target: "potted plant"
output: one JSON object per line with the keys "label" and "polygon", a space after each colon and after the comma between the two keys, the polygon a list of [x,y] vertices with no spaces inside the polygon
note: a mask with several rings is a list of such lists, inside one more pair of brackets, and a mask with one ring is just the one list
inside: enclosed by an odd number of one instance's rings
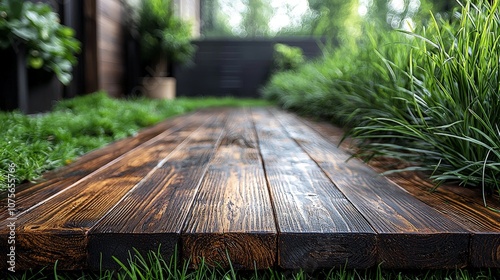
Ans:
{"label": "potted plant", "polygon": [[80,42],[74,38],[74,30],[60,24],[58,15],[52,9],[49,5],[41,3],[33,3],[28,1],[10,0],[0,0],[0,49],[9,49],[14,52],[17,58],[18,100],[18,105],[23,111],[27,111],[27,81],[26,68],[37,69],[42,69],[46,72],[53,73],[62,84],[66,85],[71,81],[73,67],[77,62],[76,55],[80,50]]}
{"label": "potted plant", "polygon": [[155,98],[171,98],[175,97],[175,80],[171,75],[171,71],[170,66],[174,63],[184,64],[190,61],[194,53],[195,49],[191,42],[191,27],[189,23],[178,18],[174,13],[171,0],[142,0],[140,5],[137,28],[140,38],[141,57],[146,66],[147,71],[150,76],[143,80],[143,84],[146,89],[149,96]]}

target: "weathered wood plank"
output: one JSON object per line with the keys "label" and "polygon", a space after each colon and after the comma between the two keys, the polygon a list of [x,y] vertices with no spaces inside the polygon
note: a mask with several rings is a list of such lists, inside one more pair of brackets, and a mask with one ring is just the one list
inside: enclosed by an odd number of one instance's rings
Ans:
{"label": "weathered wood plank", "polygon": [[400,174],[398,175],[389,176],[395,183],[402,187],[414,196],[428,205],[442,213],[450,219],[454,221],[473,233],[471,237],[470,254],[470,265],[474,267],[486,267],[491,268],[496,267],[500,267],[500,213],[489,210],[479,203],[478,197],[473,197],[456,194],[449,186],[442,186],[431,192],[433,184],[413,174]]}
{"label": "weathered wood plank", "polygon": [[253,110],[253,117],[259,141],[259,146],[266,172],[275,211],[276,218],[279,229],[279,265],[284,268],[297,268],[312,269],[344,266],[362,268],[373,266],[376,260],[375,243],[375,233],[368,223],[346,198],[324,174],[314,161],[289,137],[277,121],[266,110]]}
{"label": "weathered wood plank", "polygon": [[[16,236],[21,240],[31,239],[31,242],[19,242],[16,247],[18,254],[16,265],[20,268],[29,268],[54,264],[55,260],[59,260],[58,267],[62,269],[72,269],[85,268],[87,256],[87,230],[101,218],[131,189],[142,184],[145,178],[157,165],[162,163],[188,136],[200,126],[206,120],[197,120],[175,131],[170,131],[163,133],[111,163],[104,169],[99,170],[86,179],[49,200],[42,203],[37,207],[20,214],[16,222],[17,228]],[[0,247],[7,245],[6,235],[1,235],[0,240]],[[46,250],[35,250],[39,246]],[[61,242],[65,238],[68,242]]]}
{"label": "weathered wood plank", "polygon": [[125,262],[129,256],[129,252],[134,255],[133,248],[142,255],[146,255],[150,251],[156,251],[160,250],[165,259],[169,259],[174,253],[179,242],[181,230],[199,185],[206,172],[209,162],[219,145],[225,121],[225,116],[219,116],[214,123],[209,123],[188,137],[184,145],[175,151],[169,156],[168,160],[145,180],[140,188],[135,188],[130,192],[102,219],[89,232],[89,264],[91,268],[98,270],[101,266],[107,268],[115,268],[118,264],[111,258],[113,256]]}
{"label": "weathered wood plank", "polygon": [[249,115],[243,111],[237,111],[228,117],[227,131],[223,140],[214,157],[210,162],[210,166],[197,195],[182,234],[182,245],[184,257],[191,259],[193,266],[199,265],[202,257],[207,264],[228,266],[228,257],[235,268],[267,268],[274,265],[276,258],[276,231],[271,203],[262,166],[255,143],[256,143]]}
{"label": "weathered wood plank", "polygon": [[[123,139],[99,149],[84,155],[69,165],[56,170],[45,173],[42,179],[37,183],[27,183],[16,187],[16,212],[21,213],[54,196],[65,189],[70,188],[85,177],[100,169],[105,169],[108,164],[121,156],[162,133],[166,134],[180,129],[187,124],[197,119],[207,116],[206,114],[197,113],[181,116],[161,123],[150,128],[145,129],[135,136]],[[0,206],[7,206],[6,194],[2,192]],[[6,210],[0,213],[0,222],[6,219],[10,216]]]}
{"label": "weathered wood plank", "polygon": [[385,177],[379,175],[365,164],[356,159],[348,160],[350,156],[322,137],[317,136],[314,131],[303,125],[299,119],[283,112],[273,111],[274,116],[284,125],[291,136],[317,163],[343,193],[367,219],[378,234],[377,239],[378,262],[384,267],[393,268],[448,268],[463,267],[467,265],[468,259],[470,234],[467,230],[447,218],[437,211],[410,195]]}
{"label": "weathered wood plank", "polygon": [[[473,267],[500,267],[500,213],[486,209],[483,204],[483,200],[482,195],[479,191],[452,185],[443,185],[434,191],[434,184],[428,180],[424,179],[415,173],[396,173],[388,176],[395,183],[410,193],[416,198],[442,213],[447,217],[460,225],[472,233],[470,249],[469,264]],[[306,121],[307,125],[328,139],[340,140],[343,132],[339,128],[322,123],[310,122]],[[386,162],[376,161],[372,161],[368,163],[379,172],[385,171],[389,168]],[[488,197],[487,202],[490,207],[500,209],[500,202]],[[342,146],[344,150],[349,146]]]}

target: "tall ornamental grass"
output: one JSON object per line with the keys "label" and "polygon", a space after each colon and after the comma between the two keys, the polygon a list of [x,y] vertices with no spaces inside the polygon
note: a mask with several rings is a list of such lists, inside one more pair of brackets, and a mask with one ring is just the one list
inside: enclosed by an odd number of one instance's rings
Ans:
{"label": "tall ornamental grass", "polygon": [[[400,73],[411,79],[410,87],[401,90],[409,90],[407,95],[403,96],[407,118],[394,117],[373,117],[363,124],[353,130],[353,136],[363,141],[361,155],[383,155],[402,159],[416,163],[415,169],[431,172],[431,178],[440,183],[447,181],[457,182],[463,185],[482,188],[486,191],[498,190],[500,181],[500,74],[499,70],[500,52],[500,22],[498,0],[491,5],[488,1],[478,1],[477,6],[469,2],[463,6],[456,22],[452,23],[432,19],[431,24],[419,34],[409,33],[419,44],[412,48],[408,68]],[[393,138],[391,142],[375,141],[380,138]]]}
{"label": "tall ornamental grass", "polygon": [[296,71],[277,74],[263,90],[263,94],[287,108],[329,119],[346,127],[349,135],[359,140],[360,150],[357,156],[367,159],[378,156],[383,156],[401,159],[410,164],[406,170],[417,170],[427,172],[438,185],[444,182],[458,183],[464,186],[482,188],[486,193],[500,189],[500,81],[499,77],[500,47],[500,23],[498,1],[480,1],[466,3],[456,12],[451,20],[445,20],[431,16],[427,26],[411,32],[401,31],[383,32],[368,27],[366,35],[356,48],[341,47],[326,54],[323,59],[306,65]]}

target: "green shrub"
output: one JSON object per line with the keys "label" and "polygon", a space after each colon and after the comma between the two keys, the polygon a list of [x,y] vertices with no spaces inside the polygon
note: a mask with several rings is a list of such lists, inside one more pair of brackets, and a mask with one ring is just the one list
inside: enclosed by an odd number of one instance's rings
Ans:
{"label": "green shrub", "polygon": [[274,66],[275,70],[280,71],[294,70],[298,69],[300,65],[301,65],[305,62],[305,58],[302,49],[299,47],[294,47],[279,43],[274,45],[274,52],[273,56],[274,62]]}
{"label": "green shrub", "polygon": [[[500,50],[498,46],[500,39],[500,20],[497,0],[491,6],[488,1],[479,1],[476,6],[469,2],[461,9],[459,21],[453,24],[443,21],[433,20],[428,29],[419,34],[411,34],[419,44],[412,52],[409,68],[401,73],[411,78],[410,90],[413,94],[406,96],[404,109],[410,117],[405,119],[395,117],[385,118],[371,118],[368,124],[356,129],[354,136],[364,140],[363,153],[371,155],[380,154],[400,158],[418,163],[418,170],[433,172],[432,178],[438,182],[455,181],[463,185],[486,188],[490,190],[499,189],[500,167],[500,78],[499,73]],[[390,137],[399,139],[391,143],[372,143],[373,139]]]}
{"label": "green shrub", "polygon": [[418,170],[426,172],[438,183],[453,182],[472,187],[480,187],[489,192],[499,188],[500,166],[500,80],[499,70],[500,52],[500,21],[498,0],[492,5],[487,1],[476,1],[476,6],[469,2],[454,14],[461,16],[450,21],[432,19],[427,27],[413,32],[376,32],[376,27],[366,27],[367,35],[358,43],[359,49],[348,49],[344,47],[332,50],[322,60],[302,66],[294,73],[277,73],[263,89],[264,96],[276,101],[284,107],[327,118],[349,129],[349,134],[360,141],[361,151],[357,156],[367,159],[377,156],[385,156],[402,159],[412,165],[406,170]]}

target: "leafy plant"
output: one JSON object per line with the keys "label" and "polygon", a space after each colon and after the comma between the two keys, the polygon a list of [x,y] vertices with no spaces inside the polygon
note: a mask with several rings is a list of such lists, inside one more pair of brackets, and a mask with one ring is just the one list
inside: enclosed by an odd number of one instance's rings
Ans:
{"label": "leafy plant", "polygon": [[13,47],[16,51],[21,45],[26,47],[27,63],[29,67],[36,69],[43,68],[55,73],[58,79],[64,84],[68,84],[72,78],[72,70],[77,61],[75,54],[80,51],[80,43],[74,37],[74,30],[60,24],[58,15],[54,13],[49,5],[41,3],[33,3],[28,1],[8,0],[0,0],[0,48],[5,48]]}
{"label": "leafy plant", "polygon": [[274,45],[274,52],[273,56],[274,62],[274,66],[277,71],[281,71],[294,70],[298,69],[300,65],[301,65],[305,62],[305,58],[302,49],[299,47],[294,47],[279,43]]}
{"label": "leafy plant", "polygon": [[156,74],[160,74],[166,71],[166,64],[170,62],[174,62],[183,64],[189,62],[195,52],[195,48],[191,41],[191,27],[189,23],[178,18],[174,13],[171,0],[142,0],[138,18],[138,30],[140,37],[140,43],[143,60],[149,65],[155,67]]}

